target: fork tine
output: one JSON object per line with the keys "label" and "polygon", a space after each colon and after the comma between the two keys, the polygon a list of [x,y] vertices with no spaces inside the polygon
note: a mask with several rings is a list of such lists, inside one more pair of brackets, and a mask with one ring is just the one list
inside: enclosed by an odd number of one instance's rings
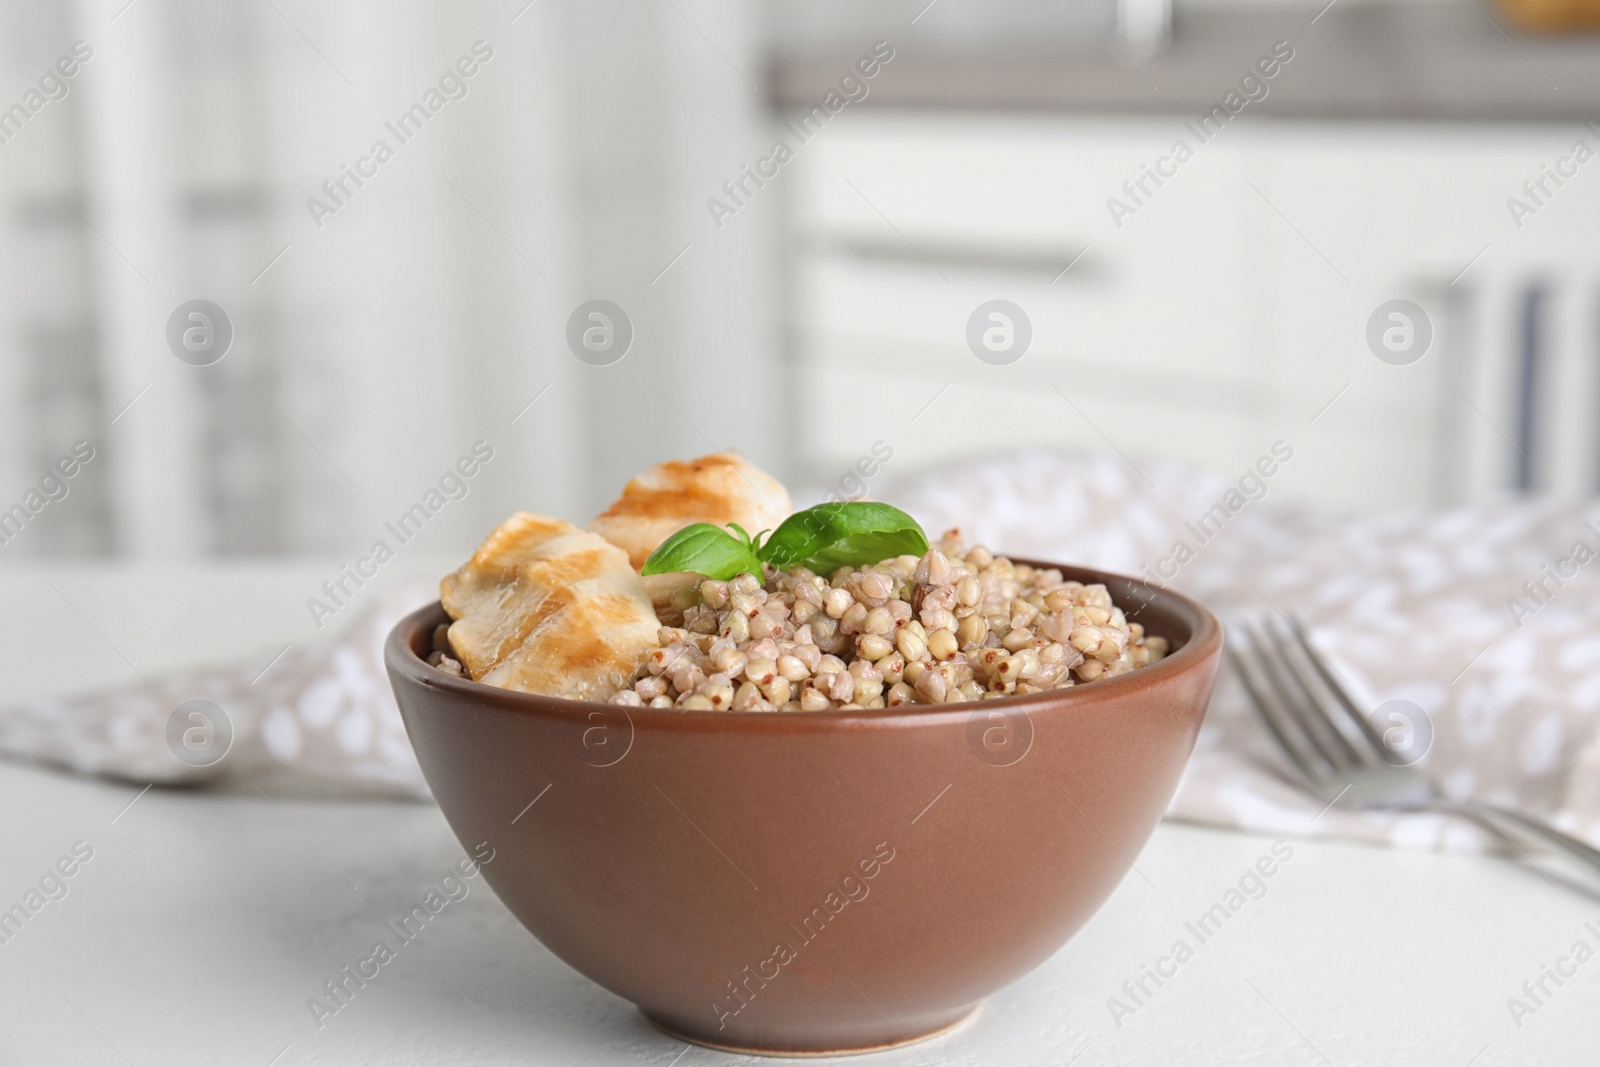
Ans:
{"label": "fork tine", "polygon": [[[1290,616],[1287,620],[1299,645],[1313,669],[1317,672],[1326,688],[1333,696],[1345,721],[1354,725],[1359,736],[1368,747],[1375,758],[1382,760],[1388,750],[1380,735],[1350,697],[1347,691],[1334,676],[1331,668],[1324,656],[1311,644],[1298,618]],[[1350,736],[1348,731],[1341,730],[1346,736]]]}
{"label": "fork tine", "polygon": [[1239,621],[1235,626],[1235,640],[1228,643],[1232,661],[1258,715],[1282,751],[1307,779],[1317,783],[1326,780],[1334,770],[1333,765],[1316,746],[1308,743],[1303,731],[1296,726],[1294,717],[1283,709],[1281,697],[1264,670],[1262,646],[1248,623]]}
{"label": "fork tine", "polygon": [[1290,708],[1297,712],[1306,731],[1322,740],[1324,750],[1343,773],[1352,768],[1373,762],[1377,759],[1362,736],[1352,734],[1342,715],[1329,709],[1327,697],[1320,691],[1326,688],[1324,676],[1314,671],[1309,671],[1301,664],[1303,648],[1288,635],[1297,632],[1293,622],[1285,617],[1274,616],[1262,624],[1270,640],[1274,660],[1286,684],[1292,686],[1297,697],[1288,701]]}
{"label": "fork tine", "polygon": [[1315,749],[1329,767],[1334,776],[1344,777],[1351,766],[1360,762],[1359,758],[1346,742],[1333,737],[1313,697],[1307,693],[1286,661],[1273,629],[1271,616],[1256,620],[1254,630],[1263,669],[1272,682],[1282,706],[1307,745]]}

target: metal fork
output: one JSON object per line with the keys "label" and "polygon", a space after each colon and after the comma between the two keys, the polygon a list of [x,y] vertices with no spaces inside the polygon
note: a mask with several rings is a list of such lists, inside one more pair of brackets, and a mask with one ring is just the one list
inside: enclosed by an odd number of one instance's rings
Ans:
{"label": "metal fork", "polygon": [[1413,764],[1425,752],[1407,753],[1381,735],[1336,679],[1334,671],[1308,640],[1298,620],[1275,615],[1266,619],[1236,620],[1228,644],[1230,658],[1256,710],[1272,737],[1312,790],[1331,806],[1444,812],[1472,818],[1501,835],[1531,866],[1594,893],[1600,886],[1600,851],[1535,817],[1501,805],[1474,801],[1463,795],[1450,796]]}

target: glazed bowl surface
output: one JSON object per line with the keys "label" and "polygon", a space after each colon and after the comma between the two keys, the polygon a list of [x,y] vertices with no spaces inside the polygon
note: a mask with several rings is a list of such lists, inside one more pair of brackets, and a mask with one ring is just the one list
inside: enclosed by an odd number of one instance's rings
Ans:
{"label": "glazed bowl surface", "polygon": [[1055,564],[1072,580],[1104,583],[1131,616],[1174,646],[1167,658],[1127,675],[1040,694],[935,707],[789,713],[699,712],[584,703],[517,693],[446,675],[424,662],[434,627],[447,619],[438,603],[409,615],[391,632],[384,651],[391,683],[423,772],[451,828],[470,852],[486,841],[495,853],[482,872],[506,907],[552,952],[598,984],[637,1005],[654,1024],[689,1041],[732,1050],[793,1055],[867,1051],[917,1040],[961,1023],[984,998],[1042,963],[1083,926],[1126,874],[1176,790],[1208,703],[1223,641],[1216,618],[1186,597],[1126,577]]}

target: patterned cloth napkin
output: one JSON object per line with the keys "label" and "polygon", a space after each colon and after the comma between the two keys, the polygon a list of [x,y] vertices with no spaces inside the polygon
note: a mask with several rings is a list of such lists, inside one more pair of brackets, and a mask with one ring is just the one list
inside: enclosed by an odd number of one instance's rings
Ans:
{"label": "patterned cloth napkin", "polygon": [[[908,509],[934,534],[952,526],[994,550],[1155,578],[1202,601],[1223,617],[1276,610],[1297,615],[1367,709],[1400,698],[1423,710],[1434,736],[1418,767],[1448,790],[1525,808],[1600,846],[1600,551],[1600,507],[1508,498],[1446,512],[1340,519],[1279,500],[1266,473],[1234,481],[1162,462],[1130,466],[1122,458],[1030,451],[958,464],[874,487],[874,495]],[[427,797],[381,665],[382,639],[399,616],[437,597],[434,583],[417,583],[376,602],[335,641],[293,648],[274,663],[263,657],[166,675],[150,686],[53,699],[0,710],[0,753],[135,781],[174,784],[271,780],[276,791]],[[1300,789],[1250,710],[1236,679],[1225,668],[1192,762],[1168,814],[1176,819],[1290,835],[1359,838],[1416,848],[1470,851],[1495,847],[1491,837],[1472,823],[1441,815],[1324,810],[1323,801]],[[174,706],[201,699],[224,710],[226,731],[203,718],[172,718]]]}
{"label": "patterned cloth napkin", "polygon": [[[1403,699],[1420,708],[1431,727],[1432,743],[1416,766],[1444,789],[1529,810],[1600,846],[1600,551],[1600,507],[1507,497],[1454,510],[1342,519],[1278,500],[1260,472],[1236,482],[1171,464],[1141,463],[1137,470],[1115,455],[1088,459],[1036,451],[973,462],[883,488],[882,496],[912,511],[931,531],[958,524],[968,540],[1027,557],[1071,561],[1160,581],[1199,600],[1224,619],[1275,611],[1297,616],[1364,709]],[[1283,834],[1352,837],[1418,848],[1469,851],[1500,848],[1497,838],[1470,821],[1428,813],[1399,814],[1331,809],[1302,789],[1251,710],[1234,672],[1224,667],[1192,760],[1168,816],[1189,821]]]}

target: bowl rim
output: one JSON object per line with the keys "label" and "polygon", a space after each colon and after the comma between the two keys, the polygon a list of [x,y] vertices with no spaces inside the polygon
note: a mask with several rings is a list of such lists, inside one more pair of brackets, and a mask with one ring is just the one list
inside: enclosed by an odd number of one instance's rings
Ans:
{"label": "bowl rim", "polygon": [[428,664],[411,646],[408,636],[429,619],[445,620],[443,606],[438,600],[409,613],[395,624],[384,641],[384,661],[396,689],[403,681],[466,699],[483,710],[588,721],[593,712],[623,713],[630,725],[683,730],[751,730],[765,734],[816,730],[888,728],[970,721],[974,716],[1000,710],[1008,716],[1064,710],[1120,698],[1142,688],[1157,686],[1197,668],[1220,655],[1224,629],[1215,615],[1193,598],[1131,576],[1092,568],[1012,557],[1013,562],[1045,569],[1058,569],[1073,580],[1099,582],[1107,579],[1147,593],[1146,606],[1159,605],[1192,619],[1193,632],[1181,648],[1153,664],[1113,678],[1040,692],[937,706],[907,704],[900,709],[857,710],[840,708],[796,713],[763,713],[640,707],[525,693],[450,675]]}

